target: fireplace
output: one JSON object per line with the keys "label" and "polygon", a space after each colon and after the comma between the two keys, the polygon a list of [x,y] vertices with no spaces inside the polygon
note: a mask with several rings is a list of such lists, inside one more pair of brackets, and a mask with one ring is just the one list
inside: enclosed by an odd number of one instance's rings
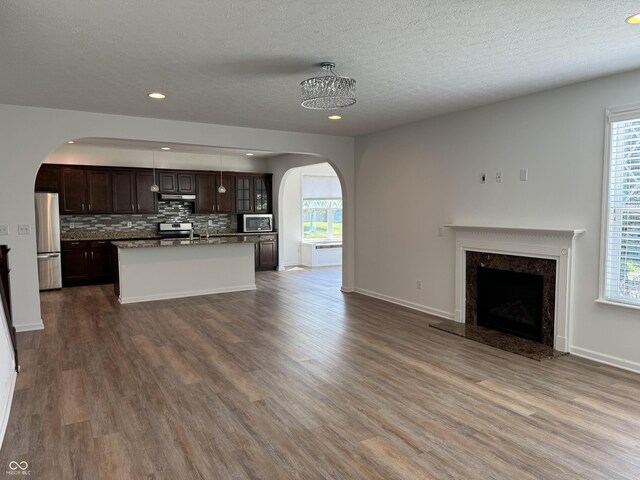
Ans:
{"label": "fireplace", "polygon": [[569,337],[572,314],[572,288],[573,252],[576,246],[576,238],[585,230],[570,228],[548,228],[468,225],[460,224],[447,224],[455,233],[456,266],[455,273],[455,321],[469,325],[478,325],[478,300],[477,280],[479,267],[539,275],[543,275],[542,324],[541,344],[562,352],[569,352]]}
{"label": "fireplace", "polygon": [[494,329],[538,342],[542,341],[543,276],[538,274],[526,273],[483,267],[479,267],[477,274],[477,325]]}

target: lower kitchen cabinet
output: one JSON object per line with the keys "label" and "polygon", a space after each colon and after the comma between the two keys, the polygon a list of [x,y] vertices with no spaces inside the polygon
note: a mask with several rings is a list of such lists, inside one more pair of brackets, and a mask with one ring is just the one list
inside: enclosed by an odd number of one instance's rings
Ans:
{"label": "lower kitchen cabinet", "polygon": [[261,235],[259,240],[255,244],[255,262],[256,270],[272,270],[277,268],[278,260],[278,248],[277,237],[274,235]]}
{"label": "lower kitchen cabinet", "polygon": [[62,242],[62,279],[64,287],[105,283],[112,282],[112,269],[110,241],[68,241]]}

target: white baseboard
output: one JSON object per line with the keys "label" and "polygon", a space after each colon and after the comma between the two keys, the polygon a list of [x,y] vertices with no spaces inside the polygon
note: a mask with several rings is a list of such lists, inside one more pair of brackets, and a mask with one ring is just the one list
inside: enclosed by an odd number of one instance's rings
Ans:
{"label": "white baseboard", "polygon": [[15,369],[12,373],[11,385],[6,399],[3,408],[1,421],[0,428],[0,448],[2,445],[8,423],[15,387],[17,376]]}
{"label": "white baseboard", "polygon": [[640,363],[609,355],[574,346],[570,346],[570,353],[577,356],[592,360],[597,362],[616,367],[636,373],[640,373]]}
{"label": "white baseboard", "polygon": [[27,324],[19,325],[21,324],[14,324],[14,328],[15,327],[17,332],[25,332],[30,331],[43,330],[44,329],[44,325],[42,321],[41,321],[37,323]]}
{"label": "white baseboard", "polygon": [[127,304],[170,299],[191,297],[222,293],[228,293],[241,291],[256,290],[255,284],[253,285],[237,286],[202,290],[194,291],[180,292],[165,294],[150,295],[124,298],[119,298],[119,302],[122,304]]}
{"label": "white baseboard", "polygon": [[352,293],[356,291],[356,289],[352,287],[348,287],[342,286],[341,289],[342,292],[347,293]]}
{"label": "white baseboard", "polygon": [[290,261],[288,262],[284,262],[284,267],[300,266],[301,264],[301,262],[299,261]]}
{"label": "white baseboard", "polygon": [[364,289],[356,288],[354,292],[399,305],[438,317],[450,320],[454,320],[454,313],[448,312],[400,299]]}

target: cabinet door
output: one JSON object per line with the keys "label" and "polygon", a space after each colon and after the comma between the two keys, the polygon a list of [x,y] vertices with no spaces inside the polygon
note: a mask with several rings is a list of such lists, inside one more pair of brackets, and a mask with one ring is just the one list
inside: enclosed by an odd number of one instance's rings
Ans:
{"label": "cabinet door", "polygon": [[44,164],[40,168],[37,174],[35,185],[35,191],[40,192],[48,192],[59,193],[59,176],[60,172],[58,167]]}
{"label": "cabinet door", "polygon": [[111,257],[110,248],[108,247],[92,248],[89,253],[90,269],[90,276],[92,281],[96,282],[107,282],[111,281],[112,277]]}
{"label": "cabinet door", "polygon": [[158,203],[157,194],[151,191],[150,189],[154,182],[153,171],[147,172],[136,172],[135,176],[136,178],[136,185],[137,213],[158,213]]}
{"label": "cabinet door", "polygon": [[262,269],[262,268],[267,269],[273,268],[277,266],[277,241],[261,241],[258,243],[259,249],[259,262],[258,267]]}
{"label": "cabinet door", "polygon": [[60,201],[62,214],[81,214],[86,213],[86,173],[84,169],[76,168],[63,168],[61,174],[61,190]]}
{"label": "cabinet door", "polygon": [[197,191],[195,208],[197,213],[216,213],[216,208],[215,202],[216,196],[215,183],[213,174],[196,174],[196,185]]}
{"label": "cabinet door", "polygon": [[252,177],[248,177],[236,176],[236,213],[250,213],[253,211],[252,198]]}
{"label": "cabinet door", "polygon": [[215,190],[217,198],[217,213],[235,213],[235,178],[231,175],[222,174],[222,183],[226,189],[225,193],[218,192],[221,183],[221,179],[218,173],[215,178]]}
{"label": "cabinet door", "polygon": [[63,286],[85,283],[89,280],[90,276],[89,259],[89,254],[87,249],[81,248],[70,250],[63,250],[62,255],[62,266]]}
{"label": "cabinet door", "polygon": [[134,180],[134,173],[130,171],[113,171],[112,176],[113,204],[113,213],[124,214],[135,213],[135,205],[136,201],[135,197]]}
{"label": "cabinet door", "polygon": [[254,209],[256,213],[266,213],[270,211],[270,180],[265,177],[256,177],[254,180]]}
{"label": "cabinet door", "polygon": [[176,173],[172,172],[158,172],[158,181],[160,192],[165,193],[177,193],[177,178]]}
{"label": "cabinet door", "polygon": [[92,171],[90,170],[86,172],[87,178],[87,188],[88,196],[87,209],[88,213],[95,214],[111,213],[111,175],[109,171]]}
{"label": "cabinet door", "polygon": [[183,173],[177,172],[177,185],[178,193],[183,194],[193,194],[196,192],[195,177],[195,173]]}

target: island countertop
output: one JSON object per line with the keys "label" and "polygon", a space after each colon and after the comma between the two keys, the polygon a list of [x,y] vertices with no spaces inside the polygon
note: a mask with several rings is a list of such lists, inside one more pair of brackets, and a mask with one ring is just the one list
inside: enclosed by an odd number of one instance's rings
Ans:
{"label": "island countertop", "polygon": [[260,241],[260,236],[254,235],[248,235],[236,234],[231,236],[219,236],[207,238],[202,237],[191,240],[187,239],[166,239],[158,240],[154,239],[146,240],[118,241],[111,242],[115,247],[123,249],[146,248],[177,247],[184,247],[208,245],[233,244],[250,243],[255,243]]}
{"label": "island countertop", "polygon": [[[61,241],[88,241],[95,240],[99,241],[108,240],[115,241],[142,240],[159,240],[157,233],[145,231],[117,232],[110,231],[110,232],[79,232],[68,232],[61,235]],[[209,233],[209,238],[240,236],[278,235],[278,232],[250,232],[246,233],[232,232],[223,232]],[[204,231],[196,231],[195,234],[200,235],[203,239],[205,236]]]}

